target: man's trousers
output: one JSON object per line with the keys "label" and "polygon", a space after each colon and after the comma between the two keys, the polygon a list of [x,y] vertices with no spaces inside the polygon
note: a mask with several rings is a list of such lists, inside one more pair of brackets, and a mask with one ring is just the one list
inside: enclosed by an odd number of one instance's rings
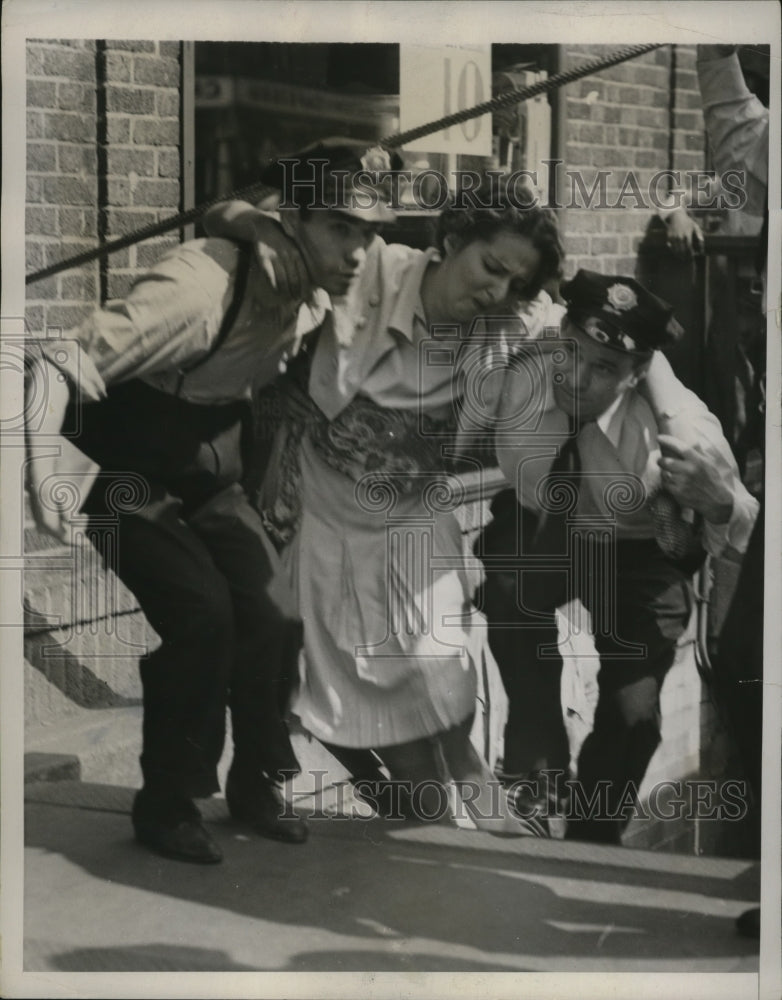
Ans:
{"label": "man's trousers", "polygon": [[157,482],[148,479],[149,496],[140,508],[118,503],[111,483],[122,482],[122,475],[101,474],[86,503],[91,538],[106,562],[133,593],[162,643],[141,662],[144,710],[141,764],[145,784],[170,794],[201,798],[219,790],[216,768],[223,750],[227,699],[231,708],[235,766],[249,776],[263,772],[274,779],[299,770],[282,716],[289,686],[296,672],[302,630],[273,548],[265,535],[261,522],[238,484],[226,488],[204,504],[185,515],[182,503]]}
{"label": "man's trousers", "polygon": [[[524,567],[524,552],[531,552],[536,525],[535,515],[502,497],[493,502],[494,520],[483,533],[477,551],[485,557],[486,579],[477,601],[489,620],[489,641],[509,698],[503,767],[506,774],[528,774],[547,769],[568,773],[570,756],[561,703],[562,658],[557,646],[556,608],[576,596],[591,614],[595,647],[600,658],[599,691],[593,730],[582,745],[577,764],[578,797],[572,801],[568,834],[614,844],[628,820],[620,814],[629,800],[624,797],[629,782],[630,794],[639,787],[660,738],[661,723],[659,697],[663,680],[674,661],[677,643],[688,622],[692,606],[690,579],[664,556],[653,539],[598,544],[591,549],[583,538],[572,543],[581,549],[574,561],[580,571],[562,575],[553,587],[554,574]],[[518,569],[492,569],[491,558],[511,556],[520,550]]]}

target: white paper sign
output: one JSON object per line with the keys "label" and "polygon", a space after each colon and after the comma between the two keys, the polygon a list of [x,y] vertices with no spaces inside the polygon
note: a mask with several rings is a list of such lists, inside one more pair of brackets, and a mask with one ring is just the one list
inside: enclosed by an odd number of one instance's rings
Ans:
{"label": "white paper sign", "polygon": [[[400,129],[404,131],[478,104],[491,98],[491,50],[489,45],[444,47],[400,45]],[[455,153],[485,156],[491,155],[492,115],[488,114],[457,124],[405,145],[406,150],[434,153]]]}

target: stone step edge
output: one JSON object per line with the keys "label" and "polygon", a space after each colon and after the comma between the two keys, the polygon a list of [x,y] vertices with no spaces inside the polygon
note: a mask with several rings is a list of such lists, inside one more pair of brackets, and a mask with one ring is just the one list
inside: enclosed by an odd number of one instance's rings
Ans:
{"label": "stone step edge", "polygon": [[[60,621],[51,621],[38,624],[26,620],[24,624],[24,636],[32,636],[60,630],[67,628],[91,624],[111,619],[118,619],[129,616],[143,614],[137,605],[112,612],[89,616],[76,616],[71,620],[65,620],[66,616],[60,616]],[[27,617],[27,610],[24,616]]]}
{"label": "stone step edge", "polygon": [[79,781],[81,777],[81,762],[78,756],[74,754],[70,754],[34,751],[26,751],[24,755],[24,785],[65,781]]}
{"label": "stone step edge", "polygon": [[[26,726],[24,742],[24,783],[81,780],[85,763],[103,757],[108,760],[121,751],[128,737],[129,720],[132,720],[133,743],[141,731],[142,707],[137,705],[83,709],[71,715],[61,717],[50,723],[38,723]],[[117,722],[116,739],[90,740],[94,734],[105,735],[106,726]]]}

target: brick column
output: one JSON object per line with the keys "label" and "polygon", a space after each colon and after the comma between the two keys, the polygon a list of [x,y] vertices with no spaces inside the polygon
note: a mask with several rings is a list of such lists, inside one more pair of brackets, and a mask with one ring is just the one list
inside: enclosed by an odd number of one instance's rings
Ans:
{"label": "brick column", "polygon": [[[35,40],[27,44],[27,160],[26,269],[31,272],[178,212],[180,201],[180,44],[171,42]],[[55,553],[65,572],[54,572],[37,562],[38,572],[27,571],[24,582],[27,622],[25,715],[28,723],[51,722],[82,709],[124,704],[139,694],[136,661],[150,634],[133,597],[118,584],[117,602],[92,599],[109,592],[113,579],[102,572],[89,548],[63,547]],[[155,262],[166,247],[179,241],[179,232],[124,250],[100,263],[96,261],[27,287],[26,322],[31,335],[68,336],[104,298],[123,296],[134,277]],[[24,550],[29,553],[51,548],[52,540],[32,530],[28,516]],[[59,617],[60,628],[47,624],[50,615]],[[47,647],[62,646],[59,656]],[[79,568],[91,552],[92,562]],[[90,621],[84,622],[84,608],[88,608]]]}
{"label": "brick column", "polygon": [[[26,269],[32,271],[94,246],[97,239],[97,166],[96,145],[95,43],[91,41],[57,41],[29,41],[27,48],[27,162]],[[97,263],[38,282],[28,288],[26,315],[29,330],[40,335],[47,326],[69,329],[78,324],[94,305],[97,297]]]}
{"label": "brick column", "polygon": [[677,55],[676,64],[673,147],[673,169],[682,171],[695,170],[703,170],[705,163],[705,143],[702,105],[695,66],[697,46],[677,46]]}
{"label": "brick column", "polygon": [[[180,206],[180,44],[175,42],[113,41],[99,43],[98,71],[103,92],[99,97],[101,111],[98,132],[102,177],[100,225],[104,239],[111,239],[177,214]],[[156,261],[166,247],[178,244],[179,236],[176,232],[139,244],[112,255],[104,266],[103,284],[107,298],[116,298],[124,295],[133,279]]]}
{"label": "brick column", "polygon": [[[177,214],[180,206],[180,44],[176,42],[35,40],[27,43],[27,171],[26,268],[30,272],[150,223]],[[167,246],[178,243],[177,232],[116,253],[103,264],[89,264],[30,286],[27,299],[28,329],[39,334],[48,326],[72,330],[102,298],[123,296],[133,278],[153,263]]]}

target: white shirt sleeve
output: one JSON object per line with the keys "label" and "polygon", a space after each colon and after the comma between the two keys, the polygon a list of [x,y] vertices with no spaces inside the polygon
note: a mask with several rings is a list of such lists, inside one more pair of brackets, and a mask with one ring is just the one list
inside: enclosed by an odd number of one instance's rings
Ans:
{"label": "white shirt sleeve", "polygon": [[220,327],[224,300],[235,266],[236,248],[226,241],[210,240],[185,244],[168,254],[134,284],[124,299],[112,301],[92,314],[75,333],[70,341],[42,341],[41,348],[45,356],[69,378],[82,399],[95,401],[105,396],[107,385],[136,377],[188,366],[207,352]]}
{"label": "white shirt sleeve", "polygon": [[759,510],[759,502],[750,495],[739,479],[735,487],[734,504],[730,520],[727,524],[717,525],[704,521],[703,542],[707,552],[714,556],[722,555],[726,549],[732,549],[742,556],[746,551]]}
{"label": "white shirt sleeve", "polygon": [[705,125],[717,170],[722,174],[729,170],[743,171],[745,175],[743,188],[747,198],[746,204],[740,207],[755,215],[762,214],[765,209],[768,179],[768,147],[769,113],[760,100],[751,93],[745,83],[738,58],[735,53],[722,59],[698,60],[697,69],[702,100]]}
{"label": "white shirt sleeve", "polygon": [[710,457],[725,484],[733,494],[733,508],[729,521],[722,524],[713,524],[704,519],[703,534],[703,544],[709,554],[719,557],[728,547],[740,554],[745,553],[759,509],[759,503],[748,491],[740,479],[736,462],[717,417],[713,415],[693,392],[690,407],[665,421],[665,432],[691,444],[693,439],[701,451]]}

